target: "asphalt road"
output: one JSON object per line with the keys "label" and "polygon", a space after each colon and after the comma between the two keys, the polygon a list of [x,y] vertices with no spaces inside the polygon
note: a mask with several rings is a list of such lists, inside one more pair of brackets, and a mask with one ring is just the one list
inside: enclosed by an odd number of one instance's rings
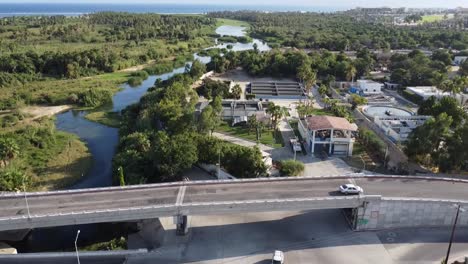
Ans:
{"label": "asphalt road", "polygon": [[[375,177],[371,178],[309,179],[278,181],[202,184],[187,184],[184,197],[179,197],[179,204],[186,204],[202,202],[243,201],[273,199],[324,197],[339,195],[336,191],[338,186],[344,183],[354,182],[364,188],[365,194],[370,195],[381,195],[385,197],[400,197],[468,200],[467,183],[460,183],[432,180],[411,179],[407,178],[397,179]],[[49,195],[28,195],[28,201],[31,215],[37,215],[76,212],[89,210],[140,207],[155,205],[173,205],[177,202],[180,186],[166,186],[160,187],[131,189],[127,188],[117,188],[110,191],[98,191]],[[0,196],[0,218],[9,217],[26,214],[24,196],[20,195],[15,197],[5,196]]]}

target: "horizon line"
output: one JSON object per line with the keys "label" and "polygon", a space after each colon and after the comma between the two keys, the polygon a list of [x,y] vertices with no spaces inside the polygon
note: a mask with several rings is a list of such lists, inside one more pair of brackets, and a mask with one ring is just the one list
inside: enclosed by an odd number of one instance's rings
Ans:
{"label": "horizon line", "polygon": [[251,3],[239,4],[226,3],[221,4],[209,3],[172,3],[168,2],[152,3],[138,1],[132,2],[134,3],[116,2],[97,1],[89,2],[88,1],[82,2],[76,1],[72,2],[60,3],[52,1],[27,1],[23,2],[13,1],[2,1],[0,4],[19,4],[17,5],[26,4],[53,4],[58,5],[79,4],[94,5],[98,4],[117,5],[197,5],[220,6],[271,6],[294,7],[311,7],[334,8],[412,8],[435,9],[450,9],[463,8],[464,6],[441,7],[431,6],[401,6],[379,5],[360,6],[344,5],[323,5],[297,4],[291,4],[287,5],[283,4],[268,4],[264,3],[256,4]]}

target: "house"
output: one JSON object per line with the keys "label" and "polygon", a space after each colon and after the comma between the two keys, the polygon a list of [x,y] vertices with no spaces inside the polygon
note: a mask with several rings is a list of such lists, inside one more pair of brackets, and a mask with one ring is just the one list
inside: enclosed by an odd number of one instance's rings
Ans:
{"label": "house", "polygon": [[454,64],[458,66],[464,63],[468,58],[468,56],[455,56],[453,62]]}
{"label": "house", "polygon": [[357,124],[352,124],[345,118],[329,116],[311,116],[299,121],[299,131],[303,139],[306,141],[307,147],[310,153],[320,154],[324,152],[330,155],[352,156],[353,146],[355,141],[353,133],[357,131]]}
{"label": "house", "polygon": [[381,89],[383,88],[383,84],[370,80],[358,80],[357,83],[357,89],[359,90],[359,94],[364,96],[371,95],[381,94],[382,93]]}

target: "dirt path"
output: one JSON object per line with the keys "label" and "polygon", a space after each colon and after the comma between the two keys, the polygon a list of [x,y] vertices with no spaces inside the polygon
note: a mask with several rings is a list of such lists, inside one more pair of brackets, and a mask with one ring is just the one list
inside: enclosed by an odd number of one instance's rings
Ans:
{"label": "dirt path", "polygon": [[58,106],[28,106],[20,110],[22,112],[32,117],[27,119],[29,119],[33,120],[41,118],[47,116],[49,117],[72,108],[72,106],[68,105],[62,105]]}
{"label": "dirt path", "polygon": [[124,69],[117,71],[120,72],[133,72],[142,70],[147,67],[154,64],[155,62],[155,60],[151,60],[147,63],[138,65]]}

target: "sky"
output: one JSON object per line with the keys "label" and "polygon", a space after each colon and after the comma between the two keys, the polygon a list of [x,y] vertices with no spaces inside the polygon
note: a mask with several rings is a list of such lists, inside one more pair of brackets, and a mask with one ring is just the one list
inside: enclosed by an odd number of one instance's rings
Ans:
{"label": "sky", "polygon": [[[358,6],[363,7],[378,7],[382,6],[397,7],[439,7],[452,8],[460,6],[468,7],[468,0],[329,0],[325,1],[321,0],[290,0],[286,1],[282,0],[265,0],[261,1],[243,0],[237,0],[233,2],[232,0],[132,0],[132,4],[138,3],[155,4],[161,3],[178,4],[208,4],[225,5],[229,4],[242,5],[260,5],[263,3],[266,5],[289,5],[310,6],[345,7],[354,7]],[[108,3],[110,4],[115,3],[122,4],[131,3],[127,0],[0,0],[0,3]]]}

